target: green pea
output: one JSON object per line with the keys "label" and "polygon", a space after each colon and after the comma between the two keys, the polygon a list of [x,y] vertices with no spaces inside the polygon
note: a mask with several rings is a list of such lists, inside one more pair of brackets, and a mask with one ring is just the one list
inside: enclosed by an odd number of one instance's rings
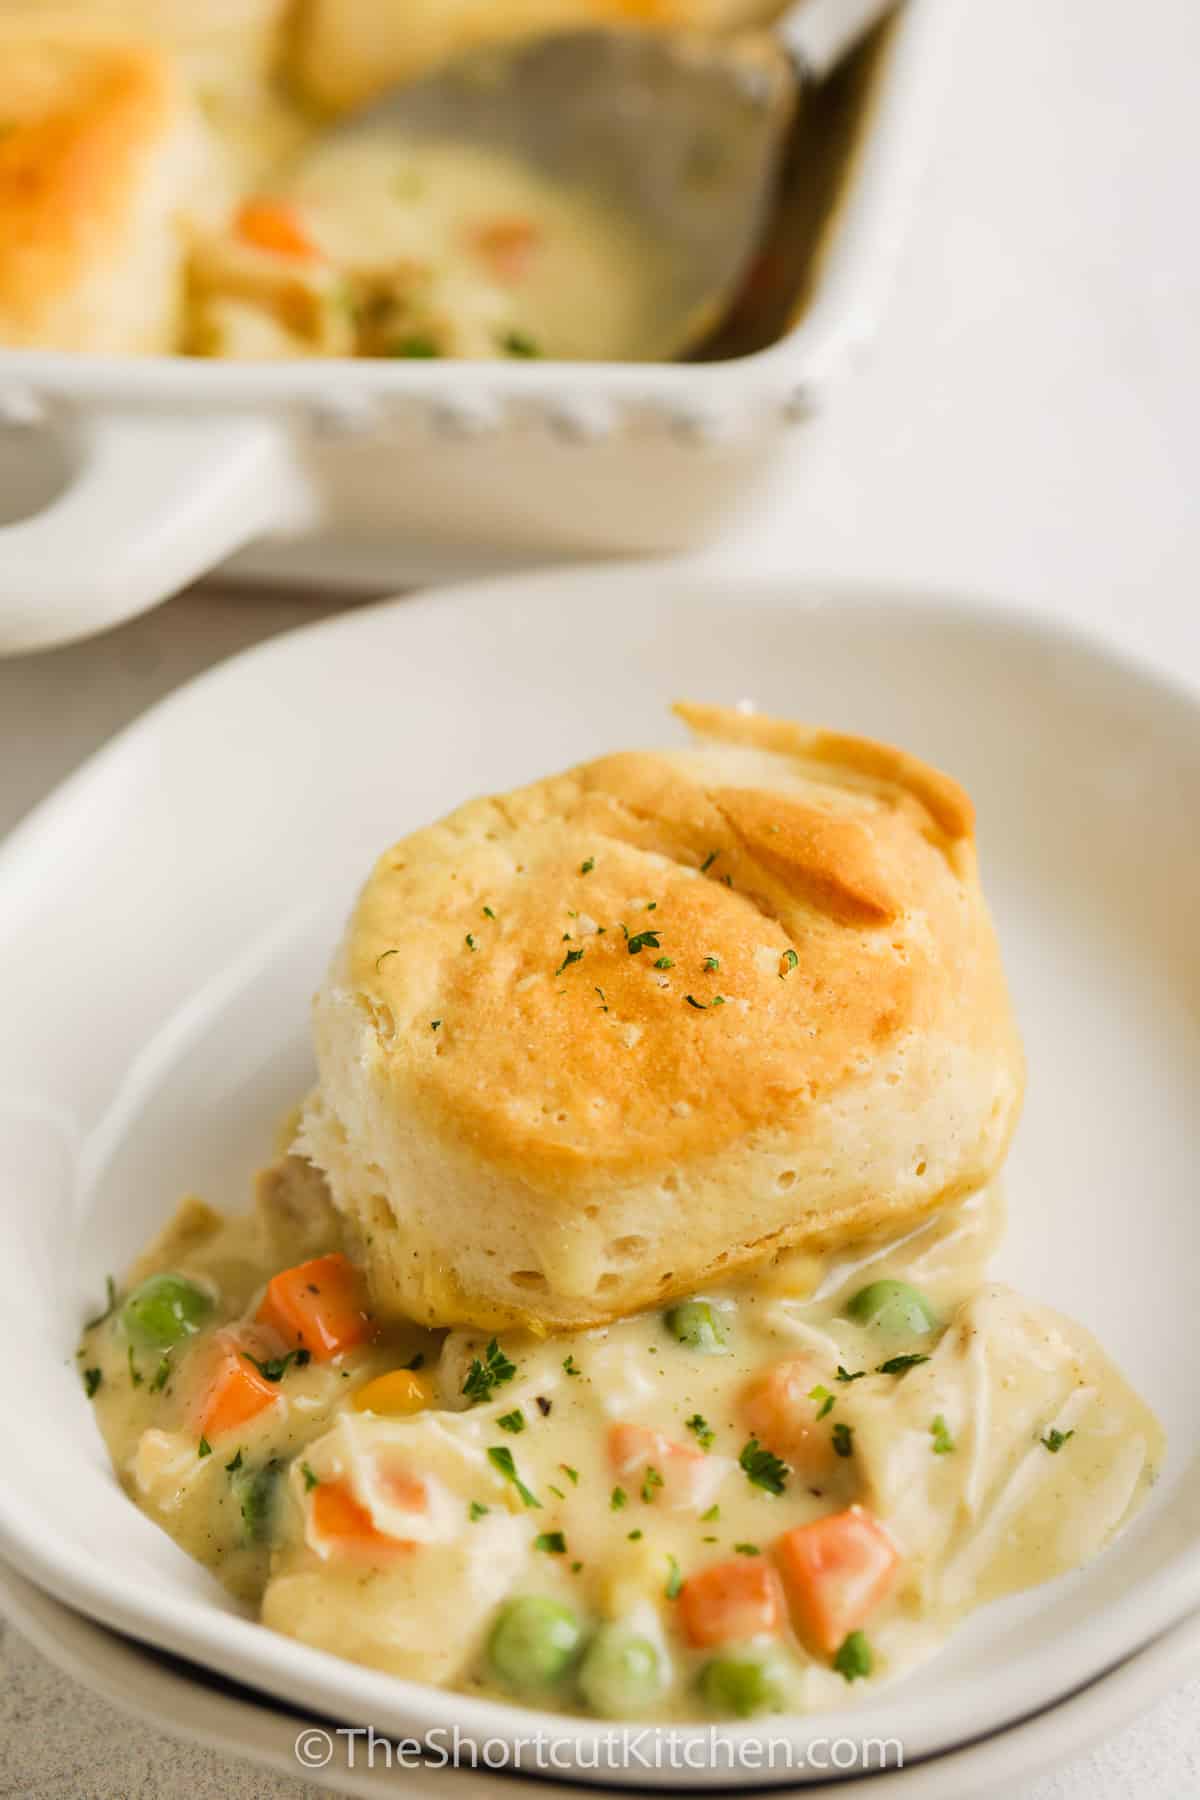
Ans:
{"label": "green pea", "polygon": [[762,1712],[781,1710],[783,1700],[779,1686],[767,1664],[759,1658],[748,1655],[716,1657],[705,1665],[700,1676],[700,1690],[707,1707],[716,1714],[746,1718]]}
{"label": "green pea", "polygon": [[210,1296],[196,1284],[179,1275],[162,1274],[149,1277],[133,1290],[122,1307],[120,1317],[125,1333],[132,1343],[147,1349],[169,1350],[200,1329],[212,1311],[214,1303]]}
{"label": "green pea", "polygon": [[920,1291],[906,1282],[894,1279],[883,1279],[871,1283],[856,1293],[846,1307],[847,1316],[887,1337],[898,1338],[924,1335],[936,1328],[938,1321],[930,1303]]}
{"label": "green pea", "polygon": [[264,1465],[240,1468],[231,1474],[231,1489],[241,1512],[243,1536],[247,1543],[260,1543],[270,1540],[284,1464],[278,1459],[273,1459]]}
{"label": "green pea", "polygon": [[510,1600],[500,1612],[488,1639],[488,1655],[491,1665],[505,1683],[519,1690],[549,1686],[565,1676],[582,1647],[584,1633],[572,1608],[547,1596],[527,1595]]}
{"label": "green pea", "polygon": [[579,1670],[579,1685],[585,1701],[592,1712],[603,1717],[618,1718],[633,1715],[645,1710],[655,1700],[663,1685],[662,1663],[658,1650],[647,1638],[632,1634],[619,1625],[600,1628],[589,1645]]}
{"label": "green pea", "polygon": [[672,1308],[666,1315],[667,1327],[680,1343],[707,1354],[726,1354],[724,1325],[707,1302],[691,1300]]}

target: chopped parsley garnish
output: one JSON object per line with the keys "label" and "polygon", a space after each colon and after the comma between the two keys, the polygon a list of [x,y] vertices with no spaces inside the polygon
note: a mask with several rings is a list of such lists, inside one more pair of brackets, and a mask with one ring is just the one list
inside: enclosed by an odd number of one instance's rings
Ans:
{"label": "chopped parsley garnish", "polygon": [[912,1368],[930,1360],[928,1354],[916,1353],[906,1353],[890,1358],[876,1368],[876,1373],[899,1376]]}
{"label": "chopped parsley garnish", "polygon": [[823,1385],[819,1384],[809,1391],[808,1398],[818,1403],[817,1420],[822,1420],[831,1412],[835,1404],[835,1396]]}
{"label": "chopped parsley garnish", "polygon": [[595,861],[594,857],[589,856],[580,866],[579,872],[581,876],[585,876],[594,870],[595,865]]}
{"label": "chopped parsley garnish", "polygon": [[647,929],[647,930],[627,936],[626,947],[629,954],[634,955],[640,954],[645,947],[657,950],[661,947],[659,929]]}
{"label": "chopped parsley garnish", "polygon": [[619,1486],[613,1488],[610,1498],[610,1510],[617,1511],[624,1509],[627,1504],[627,1494],[623,1488]]}
{"label": "chopped parsley garnish", "polygon": [[700,873],[705,874],[720,854],[718,850],[712,850],[707,856],[700,866]]}
{"label": "chopped parsley garnish", "polygon": [[725,997],[717,993],[713,998],[709,1005],[713,1008],[722,1006],[727,1003]]}
{"label": "chopped parsley garnish", "polygon": [[517,1471],[512,1453],[507,1446],[493,1446],[488,1448],[487,1454],[490,1462],[504,1478],[515,1487],[524,1505],[529,1508],[540,1508],[541,1503],[523,1482]]}
{"label": "chopped parsley garnish", "polygon": [[714,1522],[719,1520],[720,1516],[719,1504],[714,1504],[704,1513],[700,1517],[700,1522]]}
{"label": "chopped parsley garnish", "polygon": [[389,957],[398,954],[398,948],[394,947],[388,949],[383,952],[376,958],[375,967],[378,973],[381,963]]}
{"label": "chopped parsley garnish", "polygon": [[520,1409],[515,1409],[497,1418],[497,1425],[508,1433],[519,1434],[525,1430],[526,1424],[524,1414]]}
{"label": "chopped parsley garnish", "polygon": [[759,1546],[755,1544],[746,1542],[739,1542],[734,1545],[735,1553],[744,1556],[756,1556],[761,1555],[761,1550]]}
{"label": "chopped parsley garnish", "polygon": [[687,1004],[697,1010],[707,1010],[707,1004],[696,999],[693,995],[689,993],[685,996]]}
{"label": "chopped parsley garnish", "polygon": [[492,921],[495,921],[497,916],[493,909],[488,905],[484,905],[482,909],[483,916]]}
{"label": "chopped parsley garnish", "polygon": [[471,1500],[468,1510],[468,1516],[471,1521],[475,1522],[488,1515],[490,1508],[486,1505],[476,1500]]}
{"label": "chopped parsley garnish", "polygon": [[477,950],[477,941],[473,933],[467,933],[464,940],[467,948],[473,952]]}
{"label": "chopped parsley garnish", "polygon": [[583,949],[569,949],[566,953],[562,962],[555,971],[556,976],[562,975],[569,967],[581,961],[585,953]]}
{"label": "chopped parsley garnish", "polygon": [[104,1323],[113,1315],[117,1305],[117,1292],[114,1278],[110,1275],[105,1277],[106,1284],[106,1305],[103,1311],[85,1323],[84,1330],[89,1331]]}
{"label": "chopped parsley garnish", "polygon": [[562,1462],[559,1467],[571,1483],[573,1485],[577,1486],[580,1478],[578,1470]]}
{"label": "chopped parsley garnish", "polygon": [[301,1463],[301,1471],[304,1481],[306,1493],[318,1486],[320,1480],[307,1461]]}
{"label": "chopped parsley garnish", "polygon": [[732,888],[733,884],[733,879],[731,874],[727,873],[720,878],[722,883],[729,888]]}
{"label": "chopped parsley garnish", "polygon": [[853,1454],[853,1428],[843,1422],[838,1422],[832,1428],[832,1438],[834,1451],[839,1457],[848,1458]]}
{"label": "chopped parsley garnish", "polygon": [[627,1541],[640,1541],[644,1535],[643,1531],[639,1528],[635,1528],[627,1534]]}
{"label": "chopped parsley garnish", "polygon": [[311,1361],[311,1352],[304,1348],[290,1350],[282,1357],[263,1360],[259,1360],[248,1352],[242,1350],[241,1355],[254,1366],[265,1380],[274,1383],[280,1382],[293,1361],[297,1367],[303,1367]]}
{"label": "chopped parsley garnish", "polygon": [[170,1356],[168,1352],[161,1357],[151,1384],[151,1392],[160,1392],[165,1387],[170,1374]]}
{"label": "chopped parsley garnish", "polygon": [[604,990],[597,985],[593,990],[600,996],[601,1006],[601,1010],[606,1013],[609,1010]]}
{"label": "chopped parsley garnish", "polygon": [[135,1364],[133,1346],[129,1344],[127,1355],[128,1367],[131,1383],[135,1387],[142,1385],[143,1377]]}
{"label": "chopped parsley garnish", "polygon": [[93,1398],[102,1384],[103,1378],[102,1371],[98,1368],[88,1368],[83,1373],[83,1379],[86,1395],[89,1399]]}
{"label": "chopped parsley garnish", "polygon": [[516,358],[533,359],[539,358],[542,353],[536,341],[526,332],[516,329],[512,329],[503,334],[499,341],[500,347],[506,355]]}
{"label": "chopped parsley garnish", "polygon": [[702,967],[706,971],[715,972],[720,970],[720,965],[719,958],[714,955],[709,955],[704,958]]}
{"label": "chopped parsley garnish", "polygon": [[869,1643],[862,1630],[856,1630],[846,1637],[833,1659],[833,1667],[849,1683],[860,1678],[866,1679],[872,1672],[873,1658]]}
{"label": "chopped parsley garnish", "polygon": [[686,1426],[692,1433],[705,1451],[709,1450],[715,1440],[715,1433],[703,1416],[697,1413],[685,1420]]}
{"label": "chopped parsley garnish", "polygon": [[790,1471],[788,1465],[768,1450],[762,1447],[756,1438],[751,1437],[741,1451],[738,1462],[751,1484],[757,1486],[774,1495],[780,1495],[784,1492]]}
{"label": "chopped parsley garnish", "polygon": [[849,1372],[844,1366],[839,1364],[836,1373],[836,1379],[843,1383],[850,1383],[866,1376],[867,1371]]}
{"label": "chopped parsley garnish", "polygon": [[566,1496],[563,1490],[552,1483],[548,1483],[548,1488],[551,1494],[560,1500],[565,1500]]}
{"label": "chopped parsley garnish", "polygon": [[199,1441],[197,1453],[199,1459],[206,1458],[212,1454],[212,1448],[206,1436],[202,1435]]}
{"label": "chopped parsley garnish", "polygon": [[440,355],[440,351],[436,342],[431,336],[422,334],[413,334],[394,341],[388,349],[387,354],[393,358],[416,359],[437,359]]}
{"label": "chopped parsley garnish", "polygon": [[534,1540],[533,1547],[537,1550],[550,1554],[561,1555],[566,1553],[567,1547],[564,1533],[560,1530],[556,1530],[539,1534]]}
{"label": "chopped parsley garnish", "polygon": [[493,1337],[487,1345],[483,1360],[476,1358],[471,1363],[461,1391],[474,1405],[491,1399],[494,1388],[512,1379],[516,1372],[516,1365],[509,1360],[500,1349],[497,1339]]}
{"label": "chopped parsley garnish", "polygon": [[643,1502],[648,1504],[652,1503],[656,1490],[663,1488],[663,1478],[660,1472],[653,1466],[647,1466],[645,1470],[640,1495]]}
{"label": "chopped parsley garnish", "polygon": [[674,960],[665,955],[661,955],[654,963],[654,967],[659,970],[668,970],[674,966]]}
{"label": "chopped parsley garnish", "polygon": [[930,1428],[933,1452],[938,1455],[949,1454],[955,1450],[956,1446],[943,1415],[937,1414],[931,1424]]}
{"label": "chopped parsley garnish", "polygon": [[441,1026],[443,1021],[439,1018],[431,1021],[431,1029],[436,1032]]}
{"label": "chopped parsley garnish", "polygon": [[1051,1454],[1057,1454],[1075,1433],[1073,1429],[1064,1433],[1056,1428],[1051,1428],[1039,1441]]}
{"label": "chopped parsley garnish", "polygon": [[236,1472],[243,1466],[243,1451],[240,1446],[233,1459],[224,1466],[226,1472],[231,1474]]}
{"label": "chopped parsley garnish", "polygon": [[667,1559],[668,1563],[668,1574],[664,1590],[665,1597],[669,1600],[674,1600],[678,1597],[683,1585],[682,1573],[678,1562],[674,1555],[669,1554]]}
{"label": "chopped parsley garnish", "polygon": [[782,953],[782,965],[778,976],[782,979],[798,966],[799,960],[798,953],[790,947]]}
{"label": "chopped parsley garnish", "polygon": [[565,1373],[571,1377],[576,1377],[581,1375],[582,1371],[575,1363],[573,1356],[569,1354],[564,1360],[562,1366]]}

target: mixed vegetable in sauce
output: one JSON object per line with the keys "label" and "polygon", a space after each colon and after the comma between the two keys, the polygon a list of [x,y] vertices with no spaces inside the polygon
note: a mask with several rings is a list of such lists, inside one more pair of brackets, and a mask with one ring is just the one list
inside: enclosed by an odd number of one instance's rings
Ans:
{"label": "mixed vegetable in sauce", "polygon": [[861,1682],[890,1677],[936,1649],[953,1620],[981,1602],[1049,1578],[1094,1554],[1140,1503],[1162,1454],[1160,1427],[1085,1331],[983,1278],[1002,1220],[994,1191],[929,1220],[899,1244],[867,1244],[840,1261],[791,1251],[739,1282],[603,1328],[558,1338],[378,1327],[320,1174],[290,1156],[261,1175],[253,1213],[228,1219],[192,1198],[84,1332],[78,1362],[121,1481],[137,1504],[277,1631],[394,1674],[608,1718],[741,1718],[839,1703]]}
{"label": "mixed vegetable in sauce", "polygon": [[293,169],[260,183],[236,205],[222,229],[199,234],[192,257],[187,348],[197,354],[246,360],[347,355],[392,358],[635,358],[674,353],[678,345],[658,341],[667,269],[661,254],[625,219],[590,193],[557,184],[516,159],[465,145],[403,142],[379,133],[317,147]]}

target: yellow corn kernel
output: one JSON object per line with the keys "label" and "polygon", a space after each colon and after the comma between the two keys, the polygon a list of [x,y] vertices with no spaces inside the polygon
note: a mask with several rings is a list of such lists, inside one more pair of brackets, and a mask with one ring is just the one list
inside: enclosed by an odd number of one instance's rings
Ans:
{"label": "yellow corn kernel", "polygon": [[431,1385],[413,1371],[401,1369],[388,1372],[370,1381],[353,1393],[352,1403],[355,1410],[389,1416],[407,1416],[419,1412],[432,1404],[433,1396]]}
{"label": "yellow corn kernel", "polygon": [[612,1556],[600,1584],[597,1598],[600,1611],[609,1619],[618,1620],[624,1618],[647,1600],[661,1594],[668,1565],[665,1550],[649,1540],[643,1540],[633,1544],[622,1544]]}

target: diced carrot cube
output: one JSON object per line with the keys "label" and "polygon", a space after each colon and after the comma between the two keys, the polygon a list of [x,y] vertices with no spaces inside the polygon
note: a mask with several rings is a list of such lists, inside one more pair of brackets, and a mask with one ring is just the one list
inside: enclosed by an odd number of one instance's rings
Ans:
{"label": "diced carrot cube", "polygon": [[202,1395],[197,1414],[197,1424],[200,1434],[209,1440],[222,1436],[246,1424],[281,1399],[279,1386],[265,1380],[251,1362],[233,1342],[223,1345],[209,1382]]}
{"label": "diced carrot cube", "polygon": [[710,1502],[728,1467],[727,1459],[708,1455],[693,1446],[677,1442],[651,1428],[631,1423],[617,1423],[611,1427],[608,1440],[611,1465],[619,1480],[630,1485],[639,1497],[651,1503],[660,1498],[672,1510],[703,1510]]}
{"label": "diced carrot cube", "polygon": [[474,227],[471,232],[471,243],[480,256],[489,264],[493,275],[502,280],[517,281],[525,274],[540,240],[539,229],[532,220],[522,216],[512,216],[486,221]]}
{"label": "diced carrot cube", "polygon": [[276,1330],[290,1347],[307,1349],[315,1361],[325,1361],[367,1340],[373,1331],[365,1309],[360,1277],[344,1255],[335,1253],[297,1265],[276,1275],[269,1283],[256,1318]]}
{"label": "diced carrot cube", "polygon": [[310,1499],[309,1540],[322,1556],[341,1555],[375,1562],[411,1552],[413,1546],[410,1541],[390,1537],[376,1528],[369,1512],[361,1505],[345,1482],[320,1482],[313,1488]]}
{"label": "diced carrot cube", "polygon": [[235,233],[246,243],[257,249],[302,260],[316,260],[321,252],[303,227],[295,209],[285,202],[265,197],[249,198],[239,208],[235,222]]}
{"label": "diced carrot cube", "polygon": [[797,1357],[777,1363],[752,1379],[741,1395],[741,1414],[750,1432],[769,1449],[789,1463],[802,1478],[815,1481],[829,1478],[837,1463],[829,1414],[819,1417],[825,1405],[824,1399],[812,1397],[813,1390],[824,1386],[828,1374],[812,1358]]}
{"label": "diced carrot cube", "polygon": [[680,1614],[687,1639],[694,1648],[709,1648],[739,1642],[778,1631],[782,1615],[778,1574],[763,1557],[739,1557],[705,1568],[685,1581],[679,1597]]}
{"label": "diced carrot cube", "polygon": [[856,1505],[785,1533],[774,1546],[797,1633],[812,1650],[833,1655],[851,1632],[862,1628],[890,1591],[898,1572],[900,1557],[887,1531],[866,1509]]}

